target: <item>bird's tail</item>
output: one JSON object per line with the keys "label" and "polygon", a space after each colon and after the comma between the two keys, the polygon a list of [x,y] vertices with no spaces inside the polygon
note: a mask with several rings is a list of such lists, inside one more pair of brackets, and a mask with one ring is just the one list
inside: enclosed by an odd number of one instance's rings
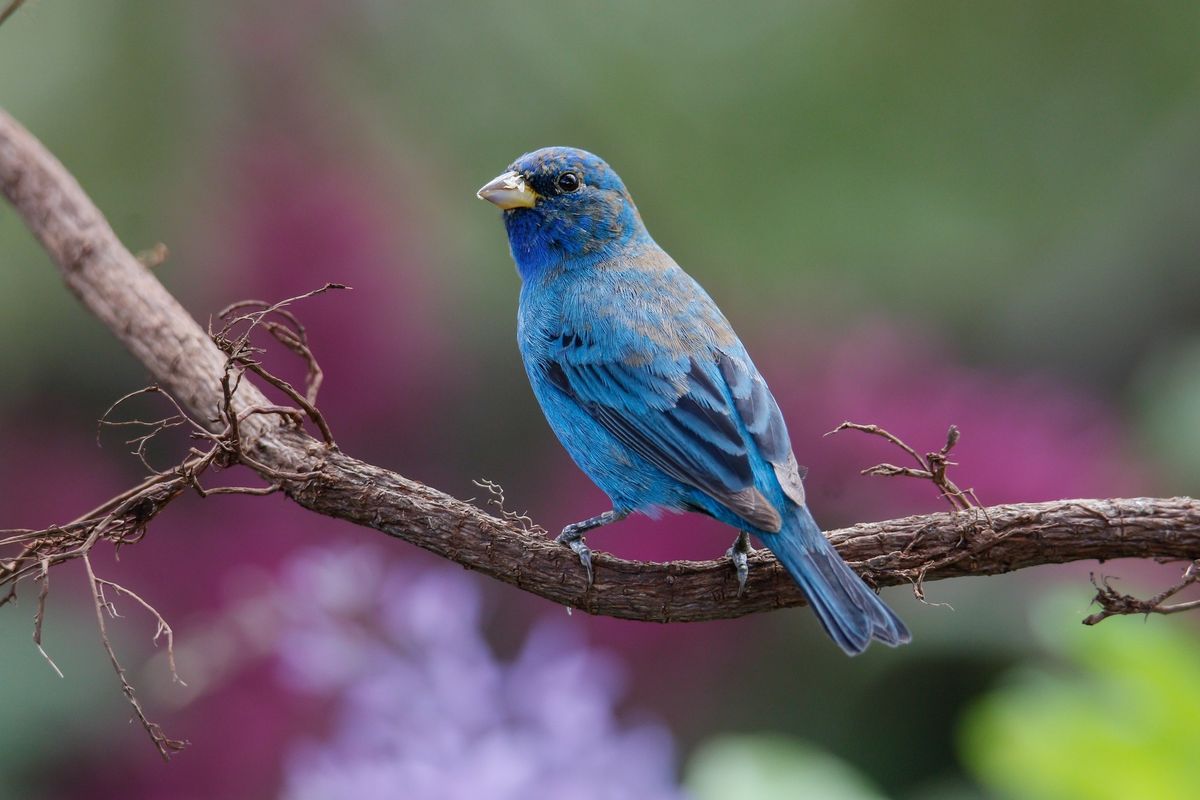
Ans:
{"label": "bird's tail", "polygon": [[827,633],[849,656],[863,652],[873,638],[892,647],[911,641],[910,633],[904,624],[842,559],[825,537],[806,507],[801,506],[785,524],[780,533],[763,537],[763,542],[776,556],[799,585]]}

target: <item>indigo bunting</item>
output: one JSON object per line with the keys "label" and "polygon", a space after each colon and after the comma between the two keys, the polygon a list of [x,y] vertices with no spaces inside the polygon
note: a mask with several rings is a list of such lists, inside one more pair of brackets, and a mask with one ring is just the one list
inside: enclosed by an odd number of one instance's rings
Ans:
{"label": "indigo bunting", "polygon": [[512,256],[522,280],[518,318],[518,344],[533,391],[550,425],[575,462],[612,500],[612,510],[566,527],[557,540],[574,549],[592,581],[591,555],[582,534],[640,511],[652,516],[662,510],[703,512],[740,531],[730,551],[742,594],[748,574],[749,533],[771,550],[796,581],[830,637],[848,654],[862,653],[873,638],[893,647],[911,640],[905,625],[842,560],[822,533],[806,506],[802,477],[779,408],[739,338],[709,295],[653,241],[621,179],[602,159],[578,148],[549,147],[524,155],[476,194],[502,209]]}

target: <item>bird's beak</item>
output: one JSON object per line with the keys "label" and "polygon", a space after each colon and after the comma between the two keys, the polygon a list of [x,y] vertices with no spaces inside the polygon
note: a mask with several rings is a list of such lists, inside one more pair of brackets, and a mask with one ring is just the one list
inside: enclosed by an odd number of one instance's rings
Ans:
{"label": "bird's beak", "polygon": [[524,178],[516,172],[510,171],[499,176],[483,186],[478,190],[477,197],[490,202],[502,209],[506,210],[518,208],[533,208],[538,196],[528,185]]}

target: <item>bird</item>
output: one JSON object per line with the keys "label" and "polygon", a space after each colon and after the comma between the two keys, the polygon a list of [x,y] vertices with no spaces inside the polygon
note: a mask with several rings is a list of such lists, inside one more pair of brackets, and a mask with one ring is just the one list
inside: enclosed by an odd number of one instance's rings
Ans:
{"label": "bird", "polygon": [[663,511],[702,513],[739,530],[729,551],[741,596],[746,587],[751,534],[773,553],[797,583],[827,634],[847,655],[861,654],[874,639],[892,647],[911,641],[907,627],[839,556],[809,512],[802,477],[779,407],[736,332],[707,292],[652,239],[623,181],[605,161],[586,150],[568,147],[547,147],[526,153],[476,193],[502,210],[510,251],[521,280],[517,327],[519,351],[534,394],[552,430],[577,465],[611,499],[612,509],[565,527],[556,539],[577,553],[590,587],[593,582],[592,557],[583,534],[640,512],[656,518]]}

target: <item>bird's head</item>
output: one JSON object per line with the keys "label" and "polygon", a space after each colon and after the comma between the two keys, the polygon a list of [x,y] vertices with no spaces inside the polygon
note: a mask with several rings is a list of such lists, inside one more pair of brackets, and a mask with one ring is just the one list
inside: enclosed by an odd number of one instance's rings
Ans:
{"label": "bird's head", "polygon": [[507,171],[481,188],[476,195],[504,210],[504,219],[513,256],[523,277],[528,278],[550,268],[583,266],[613,254],[619,249],[648,236],[633,201],[618,175],[600,158],[586,151],[565,147],[548,147],[524,155],[511,164]]}

